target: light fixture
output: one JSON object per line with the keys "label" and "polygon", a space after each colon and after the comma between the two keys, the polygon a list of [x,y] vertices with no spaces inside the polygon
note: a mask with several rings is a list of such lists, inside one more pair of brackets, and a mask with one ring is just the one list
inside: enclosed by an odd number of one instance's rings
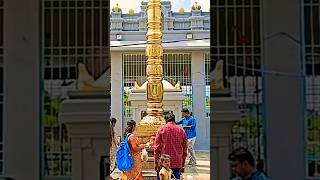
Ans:
{"label": "light fixture", "polygon": [[186,35],[186,39],[193,39],[193,34],[191,33],[187,33]]}
{"label": "light fixture", "polygon": [[122,35],[121,34],[117,34],[116,37],[117,40],[122,40]]}

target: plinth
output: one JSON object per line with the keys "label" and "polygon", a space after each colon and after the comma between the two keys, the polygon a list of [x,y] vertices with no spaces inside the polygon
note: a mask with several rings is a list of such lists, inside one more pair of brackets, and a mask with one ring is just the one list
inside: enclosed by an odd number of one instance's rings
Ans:
{"label": "plinth", "polygon": [[164,125],[154,125],[144,124],[140,124],[138,125],[137,125],[135,133],[139,140],[140,145],[141,144],[145,144],[149,142],[151,137],[151,136],[155,136],[158,129],[159,128],[163,126]]}
{"label": "plinth", "polygon": [[70,91],[68,94],[69,98],[62,103],[62,111],[59,116],[60,121],[68,127],[68,134],[71,139],[72,155],[72,175],[71,180],[96,180],[104,178],[101,172],[100,161],[102,157],[107,157],[109,160],[109,147],[111,146],[110,139],[110,130],[107,125],[110,114],[110,107],[105,105],[110,101],[110,96],[105,93],[107,92],[97,91]]}
{"label": "plinth", "polygon": [[213,156],[211,160],[211,166],[213,169],[213,179],[226,179],[230,177],[230,171],[231,173],[230,165],[227,159],[228,155],[231,151],[231,131],[233,126],[236,122],[240,120],[240,113],[236,99],[230,96],[230,92],[221,90],[223,91],[216,91],[211,94],[211,109],[213,120],[211,123],[211,146],[210,150],[213,152]]}
{"label": "plinth", "polygon": [[[164,121],[162,118],[160,121],[155,119],[155,117],[148,116],[145,118],[137,125],[135,133],[137,137],[140,144],[146,144],[149,142],[150,142],[152,136],[156,136],[157,130],[164,125]],[[150,171],[154,170],[155,159],[154,158],[154,149],[155,148],[151,147],[146,148],[148,155],[149,156],[148,161],[142,163],[143,170],[146,171]],[[147,121],[150,120],[149,122]]]}

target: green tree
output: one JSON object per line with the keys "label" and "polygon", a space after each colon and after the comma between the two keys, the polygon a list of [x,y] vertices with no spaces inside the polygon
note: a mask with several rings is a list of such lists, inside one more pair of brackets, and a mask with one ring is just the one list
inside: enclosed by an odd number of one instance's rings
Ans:
{"label": "green tree", "polygon": [[[256,117],[251,115],[248,115],[243,118],[234,126],[234,130],[241,129],[245,130],[245,132],[249,133],[249,136],[256,138],[258,137],[258,122]],[[262,132],[261,129],[261,121],[259,122],[260,132]]]}
{"label": "green tree", "polygon": [[45,111],[44,118],[44,123],[45,127],[55,127],[59,126],[58,117],[59,113],[61,110],[61,104],[64,99],[58,96],[58,97],[49,96],[51,95],[46,91],[44,93],[44,113]]}

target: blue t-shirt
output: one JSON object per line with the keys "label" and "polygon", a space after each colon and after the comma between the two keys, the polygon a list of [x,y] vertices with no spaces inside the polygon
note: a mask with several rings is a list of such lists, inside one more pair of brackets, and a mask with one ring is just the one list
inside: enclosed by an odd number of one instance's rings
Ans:
{"label": "blue t-shirt", "polygon": [[250,180],[268,180],[268,179],[264,173],[262,172],[256,172],[251,178]]}
{"label": "blue t-shirt", "polygon": [[185,129],[186,135],[188,139],[196,137],[196,121],[194,117],[192,116],[187,117],[189,118],[184,118],[176,124],[178,125],[187,126],[191,126],[191,128],[189,129]]}
{"label": "blue t-shirt", "polygon": [[271,180],[262,172],[257,172],[255,173],[250,177],[248,178],[235,177],[230,180]]}

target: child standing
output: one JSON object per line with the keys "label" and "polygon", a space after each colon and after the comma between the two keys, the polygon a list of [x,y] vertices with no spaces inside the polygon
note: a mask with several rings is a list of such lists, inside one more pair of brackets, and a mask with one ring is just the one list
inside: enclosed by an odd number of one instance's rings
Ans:
{"label": "child standing", "polygon": [[170,156],[165,154],[161,155],[161,156],[159,160],[160,160],[160,165],[161,169],[159,175],[160,173],[160,180],[171,180],[171,177],[173,172],[170,168]]}

